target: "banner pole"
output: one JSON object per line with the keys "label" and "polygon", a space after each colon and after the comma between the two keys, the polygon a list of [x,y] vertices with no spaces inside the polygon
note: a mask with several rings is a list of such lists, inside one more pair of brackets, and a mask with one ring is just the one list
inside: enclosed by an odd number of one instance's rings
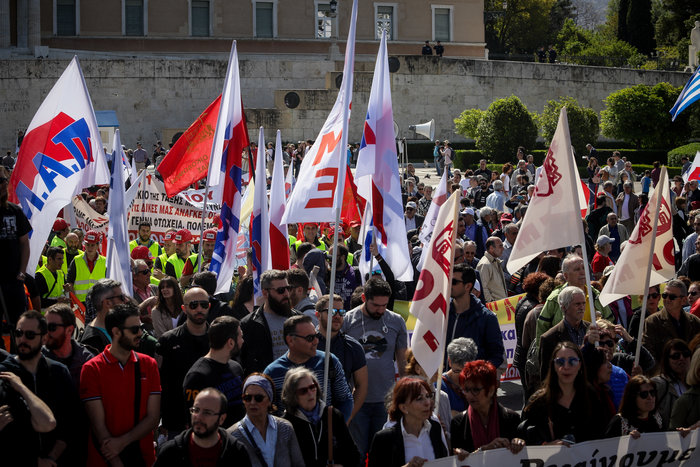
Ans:
{"label": "banner pole", "polygon": [[208,176],[207,176],[205,184],[204,200],[203,201],[202,214],[200,230],[200,235],[198,252],[197,259],[197,272],[201,272],[202,266],[202,258],[203,240],[204,224],[206,216],[207,208],[208,194],[210,189]]}

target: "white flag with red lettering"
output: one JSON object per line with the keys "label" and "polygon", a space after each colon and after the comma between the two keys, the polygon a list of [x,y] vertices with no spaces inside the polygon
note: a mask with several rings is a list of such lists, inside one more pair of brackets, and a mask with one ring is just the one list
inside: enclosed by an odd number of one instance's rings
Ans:
{"label": "white flag with red lettering", "polygon": [[[437,221],[437,217],[441,206],[445,203],[448,198],[447,193],[447,171],[444,171],[440,182],[434,192],[432,200],[427,212],[419,234],[419,239],[425,247],[429,244],[433,231]],[[422,270],[428,252],[427,248],[423,248],[418,265],[418,270]]]}
{"label": "white flag with red lettering", "polygon": [[583,225],[581,220],[580,191],[580,183],[577,179],[575,162],[572,150],[566,108],[562,107],[560,114],[558,125],[543,164],[541,174],[537,180],[534,193],[516,240],[506,268],[512,274],[527,264],[543,251],[584,244]]}
{"label": "white flag with red lettering", "polygon": [[411,341],[411,349],[416,359],[429,377],[436,373],[443,358],[445,350],[446,318],[450,294],[454,253],[454,248],[459,210],[459,192],[455,191],[441,207],[428,248],[429,252],[420,276],[409,312],[415,316],[416,322]]}
{"label": "white flag with red lettering", "polygon": [[281,222],[287,224],[298,222],[326,222],[336,218],[335,212],[336,190],[339,184],[344,182],[347,152],[347,136],[352,98],[352,89],[354,65],[355,36],[357,13],[357,0],[354,0],[345,54],[342,85],[335,103],[314,144],[304,157],[299,172],[299,177],[293,191],[288,200],[286,209]]}
{"label": "white flag with red lettering", "polygon": [[[670,208],[670,191],[666,167],[662,167],[658,183],[640,217],[618,261],[606,283],[599,297],[602,304],[606,305],[627,295],[642,295],[646,293],[645,285],[649,259],[653,255],[653,266],[651,270],[649,286],[656,285],[671,279],[675,275],[674,243],[672,225],[672,212]],[[654,222],[657,226],[656,237],[652,252],[652,237]],[[660,208],[657,215],[657,197],[661,196]]]}

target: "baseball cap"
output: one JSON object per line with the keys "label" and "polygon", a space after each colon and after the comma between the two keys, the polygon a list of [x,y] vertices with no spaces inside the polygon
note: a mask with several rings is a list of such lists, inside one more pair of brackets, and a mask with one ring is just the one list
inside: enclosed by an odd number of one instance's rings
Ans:
{"label": "baseball cap", "polygon": [[615,241],[615,239],[605,235],[600,235],[602,236],[599,236],[596,242],[597,246],[600,247],[611,243]]}
{"label": "baseball cap", "polygon": [[349,225],[350,228],[357,227],[361,226],[361,222],[360,221],[354,220],[355,221],[351,221]]}
{"label": "baseball cap", "polygon": [[470,207],[468,207],[461,211],[461,215],[470,215],[474,216],[474,209]]}
{"label": "baseball cap", "polygon": [[217,230],[213,229],[208,229],[203,232],[203,240],[206,241],[215,241],[217,236]]}
{"label": "baseball cap", "polygon": [[175,232],[172,231],[168,231],[164,236],[164,242],[169,242],[174,240],[174,238]]}
{"label": "baseball cap", "polygon": [[67,222],[62,218],[58,217],[54,222],[52,230],[56,232],[59,232],[65,230],[68,226]]}
{"label": "baseball cap", "polygon": [[139,245],[134,248],[131,253],[131,258],[135,260],[140,259],[146,260],[153,259],[153,257],[149,249],[145,246]]}
{"label": "baseball cap", "polygon": [[417,207],[416,203],[414,201],[410,201],[406,203],[406,209],[411,208],[415,210]]}
{"label": "baseball cap", "polygon": [[87,244],[95,244],[99,243],[101,234],[95,231],[89,231],[85,234],[84,238],[84,242]]}
{"label": "baseball cap", "polygon": [[512,214],[508,213],[503,213],[500,218],[501,223],[505,222],[503,221],[512,222],[513,218]]}
{"label": "baseball cap", "polygon": [[173,238],[173,242],[176,244],[183,244],[191,241],[192,237],[192,235],[190,231],[186,229],[181,229],[176,232]]}

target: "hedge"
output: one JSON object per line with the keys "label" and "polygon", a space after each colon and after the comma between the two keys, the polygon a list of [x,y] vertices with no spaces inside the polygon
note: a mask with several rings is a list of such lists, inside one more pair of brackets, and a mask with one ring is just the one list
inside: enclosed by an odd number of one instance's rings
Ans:
{"label": "hedge", "polygon": [[681,165],[681,157],[686,156],[692,161],[695,157],[698,151],[700,151],[700,142],[696,142],[675,148],[668,152],[668,158],[669,164]]}

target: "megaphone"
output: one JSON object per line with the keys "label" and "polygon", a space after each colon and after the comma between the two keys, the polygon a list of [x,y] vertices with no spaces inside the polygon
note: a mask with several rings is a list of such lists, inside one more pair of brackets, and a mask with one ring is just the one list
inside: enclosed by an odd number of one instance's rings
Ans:
{"label": "megaphone", "polygon": [[434,139],[435,127],[435,123],[433,118],[428,122],[416,125],[410,125],[408,129],[413,130],[418,134],[423,135],[432,141]]}

